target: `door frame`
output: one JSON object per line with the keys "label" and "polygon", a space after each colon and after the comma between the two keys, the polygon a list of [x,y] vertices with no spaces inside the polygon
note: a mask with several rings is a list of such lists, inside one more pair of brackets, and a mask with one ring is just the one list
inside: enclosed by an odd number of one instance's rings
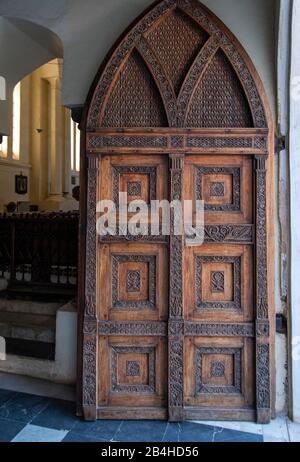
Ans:
{"label": "door frame", "polygon": [[[171,165],[171,179],[170,184],[171,198],[178,198],[178,191],[182,190],[182,179],[184,164],[184,158],[187,153],[223,155],[252,155],[255,163],[256,240],[255,244],[256,264],[255,270],[256,304],[256,320],[253,335],[256,345],[256,420],[261,423],[270,421],[270,409],[274,415],[275,399],[275,351],[274,242],[274,131],[272,115],[262,83],[249,57],[234,36],[209,10],[193,0],[187,1],[194,9],[196,3],[207,16],[226,36],[242,58],[253,81],[262,106],[255,108],[259,117],[260,111],[264,111],[266,126],[246,129],[189,129],[185,128],[107,129],[91,126],[91,112],[103,110],[103,106],[95,107],[95,96],[98,92],[102,82],[114,78],[111,73],[110,66],[120,47],[128,42],[131,33],[144,22],[149,21],[149,17],[156,8],[162,10],[174,7],[178,0],[163,0],[155,3],[134,22],[113,47],[97,74],[88,96],[81,124],[81,172],[79,278],[78,311],[79,318],[78,339],[78,374],[77,393],[78,413],[82,412],[87,420],[95,420],[98,415],[96,398],[97,376],[97,339],[99,326],[96,314],[95,298],[96,268],[96,235],[95,231],[96,215],[97,181],[99,166],[99,155],[104,154],[129,153],[164,154],[169,156]],[[183,333],[186,327],[182,315],[182,291],[178,290],[178,285],[182,287],[182,266],[175,274],[170,270],[170,307],[178,307],[176,312],[171,310],[168,329],[169,335],[169,362],[171,370],[175,360],[178,366],[178,352],[183,350]],[[183,386],[169,370],[169,419],[175,421],[191,418],[199,418],[199,414],[185,412],[183,404]],[[238,148],[226,147],[226,140],[223,148],[201,146],[201,139],[211,139],[213,147],[215,137],[227,139],[250,139],[251,148]],[[183,250],[183,240],[170,238],[170,262],[177,265]],[[133,150],[134,141],[142,136],[150,139],[154,137],[162,141],[164,148],[153,146],[148,142]],[[108,148],[103,141],[106,137],[119,141]],[[220,413],[219,419],[238,418],[227,413]],[[191,148],[190,138],[199,139],[199,146]],[[103,105],[107,95],[103,94]],[[183,352],[181,356],[183,372]],[[157,73],[152,76],[157,80]]]}

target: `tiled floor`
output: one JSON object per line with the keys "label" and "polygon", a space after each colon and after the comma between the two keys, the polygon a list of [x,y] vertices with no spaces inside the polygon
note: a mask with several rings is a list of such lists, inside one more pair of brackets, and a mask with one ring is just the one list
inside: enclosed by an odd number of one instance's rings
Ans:
{"label": "tiled floor", "polygon": [[293,424],[284,418],[278,419],[267,426],[243,423],[189,422],[178,424],[156,421],[108,421],[84,422],[75,416],[74,402],[62,401],[21,393],[0,390],[0,442],[137,442],[252,442],[275,441],[300,441],[300,425]]}

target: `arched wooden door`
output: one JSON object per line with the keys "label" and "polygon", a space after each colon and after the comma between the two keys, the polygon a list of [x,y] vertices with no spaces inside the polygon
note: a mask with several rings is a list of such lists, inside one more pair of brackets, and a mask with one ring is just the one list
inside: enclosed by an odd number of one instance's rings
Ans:
{"label": "arched wooden door", "polygon": [[[203,6],[195,0],[163,0],[149,9],[122,38],[101,70],[87,103],[85,123],[87,198],[86,264],[84,293],[82,402],[85,419],[168,419],[174,421],[189,419],[238,419],[268,422],[270,418],[270,313],[268,301],[267,168],[273,148],[272,120],[261,83],[246,53],[222,23]],[[188,247],[184,236],[100,237],[96,235],[96,203],[101,199],[117,200],[119,192],[127,192],[129,200],[184,199],[205,201],[205,245]]]}

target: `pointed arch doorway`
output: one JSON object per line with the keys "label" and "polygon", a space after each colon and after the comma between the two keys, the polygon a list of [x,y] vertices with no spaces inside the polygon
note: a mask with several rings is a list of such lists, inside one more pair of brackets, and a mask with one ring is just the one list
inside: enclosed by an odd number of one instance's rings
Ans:
{"label": "pointed arch doorway", "polygon": [[[79,299],[83,305],[82,336],[82,407],[85,419],[168,419],[175,422],[186,419],[253,420],[269,422],[271,414],[271,386],[270,371],[273,324],[268,272],[269,268],[267,211],[268,186],[272,163],[273,135],[272,118],[261,82],[248,56],[226,27],[201,4],[193,0],[166,0],[156,3],[126,32],[100,70],[88,98],[82,130],[85,155],[84,177],[88,194],[83,193],[83,201],[86,206],[86,235],[82,240],[85,265],[85,273]],[[120,192],[127,192],[129,201],[142,199],[148,203],[152,200],[174,199],[203,200],[205,204],[205,245],[188,247],[186,237],[170,236],[96,236],[96,204],[101,199],[117,200]]]}

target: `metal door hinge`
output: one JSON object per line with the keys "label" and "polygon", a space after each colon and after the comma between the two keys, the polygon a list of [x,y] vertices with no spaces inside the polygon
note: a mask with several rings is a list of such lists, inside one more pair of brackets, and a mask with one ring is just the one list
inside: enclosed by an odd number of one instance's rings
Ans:
{"label": "metal door hinge", "polygon": [[287,335],[287,318],[282,314],[276,314],[276,333]]}
{"label": "metal door hinge", "polygon": [[286,136],[284,135],[279,136],[275,137],[275,151],[276,153],[280,153],[282,151],[286,149]]}

